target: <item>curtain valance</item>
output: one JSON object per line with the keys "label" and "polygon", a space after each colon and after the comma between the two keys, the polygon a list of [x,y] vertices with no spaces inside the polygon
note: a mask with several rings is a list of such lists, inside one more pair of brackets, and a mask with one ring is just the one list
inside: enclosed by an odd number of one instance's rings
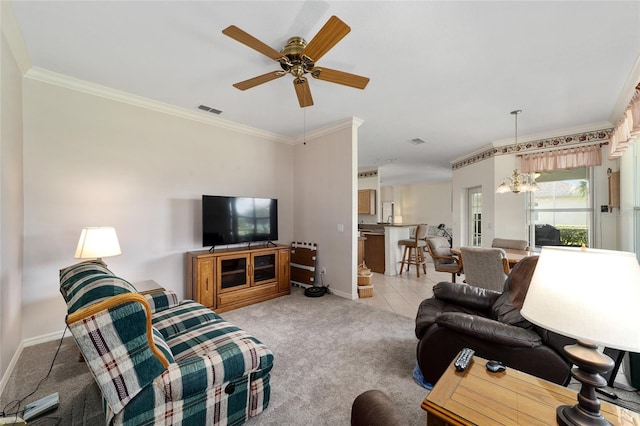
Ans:
{"label": "curtain valance", "polygon": [[569,169],[588,166],[598,166],[602,164],[602,152],[599,144],[594,145],[582,146],[527,154],[523,154],[521,160],[521,169],[523,173],[532,173],[536,172]]}
{"label": "curtain valance", "polygon": [[640,136],[640,90],[636,90],[636,91],[620,122],[615,127],[610,140],[610,146],[609,159],[620,157],[625,151],[634,138]]}

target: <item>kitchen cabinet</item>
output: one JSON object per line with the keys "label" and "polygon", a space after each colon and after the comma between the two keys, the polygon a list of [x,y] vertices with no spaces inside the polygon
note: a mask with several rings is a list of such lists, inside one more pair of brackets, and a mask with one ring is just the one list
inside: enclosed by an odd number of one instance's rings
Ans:
{"label": "kitchen cabinet", "polygon": [[364,190],[358,190],[358,213],[372,215],[376,214],[376,190],[372,189],[368,189]]}
{"label": "kitchen cabinet", "polygon": [[364,260],[368,268],[369,268],[374,272],[384,274],[385,272],[385,234],[372,234],[364,234],[365,239],[364,244]]}

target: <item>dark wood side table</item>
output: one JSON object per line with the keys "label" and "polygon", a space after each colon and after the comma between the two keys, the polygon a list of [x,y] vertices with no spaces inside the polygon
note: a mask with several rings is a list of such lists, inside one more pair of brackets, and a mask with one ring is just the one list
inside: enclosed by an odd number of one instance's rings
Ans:
{"label": "dark wood side table", "polygon": [[[556,408],[560,405],[575,405],[577,401],[576,392],[544,380],[510,368],[500,373],[489,373],[485,367],[486,360],[476,356],[465,372],[457,372],[452,363],[420,406],[427,411],[427,426],[458,425],[534,425],[547,426],[556,424]],[[639,414],[601,400],[601,413],[615,425],[631,426],[640,424]]]}

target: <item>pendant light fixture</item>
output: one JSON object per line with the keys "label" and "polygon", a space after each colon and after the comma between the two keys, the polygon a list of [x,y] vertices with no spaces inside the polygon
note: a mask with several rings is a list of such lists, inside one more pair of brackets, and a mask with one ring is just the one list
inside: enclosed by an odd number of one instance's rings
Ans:
{"label": "pendant light fixture", "polygon": [[[503,179],[502,183],[497,188],[496,193],[500,194],[510,192],[516,193],[525,192],[536,192],[539,188],[535,180],[533,173],[529,174],[521,174],[517,168],[515,168],[512,175]],[[515,116],[515,135],[514,152],[517,148],[518,144],[518,116],[523,110],[515,110],[510,113]],[[507,184],[507,180],[509,180],[510,184]]]}

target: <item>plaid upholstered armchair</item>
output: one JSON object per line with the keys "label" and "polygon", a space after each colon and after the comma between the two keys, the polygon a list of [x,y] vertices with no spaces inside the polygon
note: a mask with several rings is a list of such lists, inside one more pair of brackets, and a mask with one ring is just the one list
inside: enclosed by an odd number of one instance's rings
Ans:
{"label": "plaid upholstered armchair", "polygon": [[116,276],[99,260],[80,263],[60,271],[60,290],[67,304],[68,313],[66,321],[80,350],[102,393],[107,424],[213,425],[218,424],[238,425],[263,411],[269,404],[270,388],[269,379],[273,361],[273,354],[266,346],[246,332],[225,321],[214,312],[193,301],[178,302],[175,292],[165,291],[142,295],[128,282]]}

